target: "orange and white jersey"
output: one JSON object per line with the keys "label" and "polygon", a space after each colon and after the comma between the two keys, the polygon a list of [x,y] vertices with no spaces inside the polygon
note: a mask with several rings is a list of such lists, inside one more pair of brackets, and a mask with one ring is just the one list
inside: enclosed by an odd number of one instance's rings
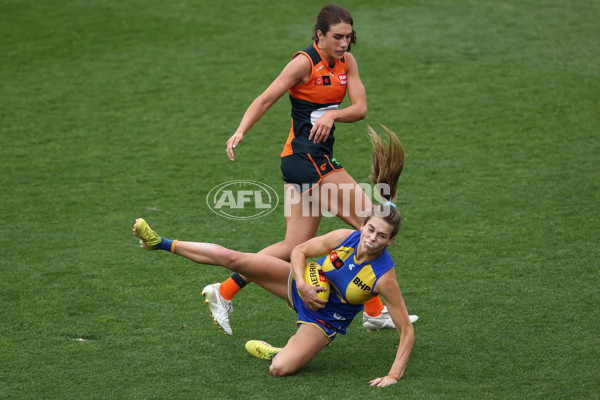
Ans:
{"label": "orange and white jersey", "polygon": [[292,124],[289,135],[281,156],[285,156],[296,153],[306,153],[318,155],[332,155],[334,140],[334,134],[335,126],[332,127],[329,137],[325,142],[315,144],[308,140],[313,124],[327,111],[338,109],[346,94],[347,82],[346,74],[347,68],[346,57],[335,61],[334,65],[329,65],[322,56],[316,44],[312,45],[305,49],[296,53],[293,58],[303,54],[311,61],[312,69],[310,78],[304,84],[292,87],[289,91],[289,95],[291,102],[291,108]]}

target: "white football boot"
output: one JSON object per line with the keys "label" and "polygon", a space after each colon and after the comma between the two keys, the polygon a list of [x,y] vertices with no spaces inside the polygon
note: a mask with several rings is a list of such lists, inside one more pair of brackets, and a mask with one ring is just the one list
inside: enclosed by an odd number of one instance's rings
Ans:
{"label": "white football boot", "polygon": [[218,325],[227,335],[232,335],[232,330],[230,326],[228,316],[232,311],[232,302],[223,298],[220,293],[220,289],[221,283],[217,283],[208,285],[203,289],[201,293],[205,298],[204,303],[208,304],[214,323]]}
{"label": "white football boot", "polygon": [[[379,316],[373,317],[369,316],[366,312],[363,312],[363,326],[369,334],[374,331],[377,332],[382,329],[396,329],[396,328],[390,316],[386,306],[384,308]],[[420,318],[416,315],[409,315],[410,321],[412,323],[414,323]]]}

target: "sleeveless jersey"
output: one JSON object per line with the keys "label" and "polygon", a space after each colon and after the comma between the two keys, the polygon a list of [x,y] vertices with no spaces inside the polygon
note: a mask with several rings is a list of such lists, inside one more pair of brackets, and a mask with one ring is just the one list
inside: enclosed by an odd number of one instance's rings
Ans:
{"label": "sleeveless jersey", "polygon": [[[358,262],[355,258],[356,250],[359,244],[361,231],[353,231],[339,246],[317,262],[321,266],[325,276],[330,283],[331,289],[328,303],[324,308],[311,312],[319,322],[340,333],[345,334],[346,329],[358,312],[362,311],[365,303],[375,296],[373,289],[380,277],[394,267],[392,259],[386,248],[377,259],[364,263]],[[297,301],[301,301],[298,295]]]}
{"label": "sleeveless jersey", "polygon": [[345,57],[340,60],[336,60],[334,65],[330,66],[323,58],[316,44],[294,54],[294,58],[302,54],[308,57],[312,65],[311,76],[305,84],[292,87],[289,91],[291,106],[292,126],[281,157],[296,153],[308,153],[318,155],[332,155],[333,150],[335,125],[333,126],[327,141],[316,144],[308,140],[313,125],[326,111],[338,109],[345,96],[347,83],[346,75],[347,65]]}

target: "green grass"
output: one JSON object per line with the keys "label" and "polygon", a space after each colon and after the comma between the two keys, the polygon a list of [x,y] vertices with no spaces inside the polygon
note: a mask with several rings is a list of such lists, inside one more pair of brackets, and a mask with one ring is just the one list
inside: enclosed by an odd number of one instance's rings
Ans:
{"label": "green grass", "polygon": [[[203,285],[226,278],[228,271],[138,249],[130,231],[134,218],[143,215],[163,236],[212,241],[244,251],[256,251],[284,237],[283,208],[259,220],[233,222],[211,213],[204,199],[213,186],[232,179],[257,180],[282,191],[278,157],[289,129],[289,102],[284,98],[252,129],[230,164],[223,151],[246,106],[276,76],[295,51],[310,44],[311,27],[322,2],[94,1],[4,1],[0,2],[0,255],[0,394],[6,399],[73,398],[302,398],[521,399],[600,398],[599,273],[600,66],[600,8],[595,1],[347,1],[360,40],[353,50],[368,94],[369,112],[366,121],[337,127],[336,156],[357,180],[366,182],[371,160],[365,125],[383,123],[400,134],[407,156],[397,201],[406,219],[396,244],[391,250],[409,311],[422,317],[415,327],[417,340],[403,380],[388,389],[369,388],[367,380],[387,373],[399,339],[393,331],[367,336],[358,322],[298,374],[281,380],[269,377],[265,361],[250,358],[242,346],[254,337],[282,345],[294,333],[294,315],[283,302],[252,285],[238,296],[232,316],[233,338],[218,334],[199,298]],[[337,219],[325,218],[320,232],[344,226]]]}

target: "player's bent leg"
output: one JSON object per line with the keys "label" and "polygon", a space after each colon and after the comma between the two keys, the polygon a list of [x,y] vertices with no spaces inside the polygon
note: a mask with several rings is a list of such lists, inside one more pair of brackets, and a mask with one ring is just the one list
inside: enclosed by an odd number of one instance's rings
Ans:
{"label": "player's bent leg", "polygon": [[[315,217],[303,217],[303,203],[295,200],[300,197],[299,193],[293,192],[294,188],[288,185],[286,192],[286,202],[290,210],[289,214],[286,218],[287,227],[286,238],[282,241],[272,245],[260,251],[259,254],[265,254],[285,261],[289,261],[291,252],[294,247],[315,236],[320,222],[320,213]],[[236,271],[233,275],[221,283],[218,295],[225,301],[231,301],[236,294],[252,280],[248,277]],[[213,286],[218,284],[208,285]]]}
{"label": "player's bent leg", "polygon": [[288,220],[288,227],[285,239],[268,247],[261,250],[258,254],[263,254],[278,258],[282,260],[289,261],[293,249],[300,244],[315,237],[320,222],[320,218],[308,218],[304,219],[295,220],[292,222]]}
{"label": "player's bent leg", "polygon": [[[271,256],[284,261],[289,261],[291,252],[294,247],[315,236],[320,222],[320,211],[317,217],[304,217],[302,203],[293,201],[292,197],[300,194],[292,192],[293,188],[289,186],[286,192],[286,200],[290,211],[286,218],[287,227],[285,239],[262,250],[257,254]],[[237,271],[233,275],[221,283],[216,283],[205,287],[220,288],[212,291],[216,303],[225,305],[226,307],[215,312],[211,307],[211,314],[217,323],[227,332],[232,332],[228,317],[232,310],[232,299],[248,283],[256,279]],[[279,285],[273,286],[273,282],[281,278],[272,278],[262,272],[258,277],[258,284],[267,290],[275,293],[280,297],[287,298],[287,286],[283,290]],[[231,270],[240,260],[231,259],[229,267]],[[286,277],[289,272],[289,265],[287,268]],[[214,318],[218,314],[221,318]],[[209,305],[214,304],[210,300]]]}
{"label": "player's bent leg", "polygon": [[369,198],[365,192],[347,172],[345,170],[332,173],[323,178],[321,189],[322,204],[326,210],[332,213],[355,229],[359,229],[368,210],[372,209],[372,204]]}
{"label": "player's bent leg", "polygon": [[[285,211],[286,225],[286,232],[284,240],[267,247],[260,251],[259,254],[266,254],[286,261],[290,260],[291,251],[298,245],[306,241],[315,237],[321,220],[321,216],[318,192],[313,195],[309,194],[300,195],[292,185],[286,187]],[[315,201],[315,207],[312,206]]]}
{"label": "player's bent leg", "polygon": [[285,347],[279,351],[272,361],[269,372],[272,376],[277,377],[286,376],[295,373],[314,358],[322,349],[331,342],[318,327],[308,324],[301,324],[297,332],[289,340]]}

